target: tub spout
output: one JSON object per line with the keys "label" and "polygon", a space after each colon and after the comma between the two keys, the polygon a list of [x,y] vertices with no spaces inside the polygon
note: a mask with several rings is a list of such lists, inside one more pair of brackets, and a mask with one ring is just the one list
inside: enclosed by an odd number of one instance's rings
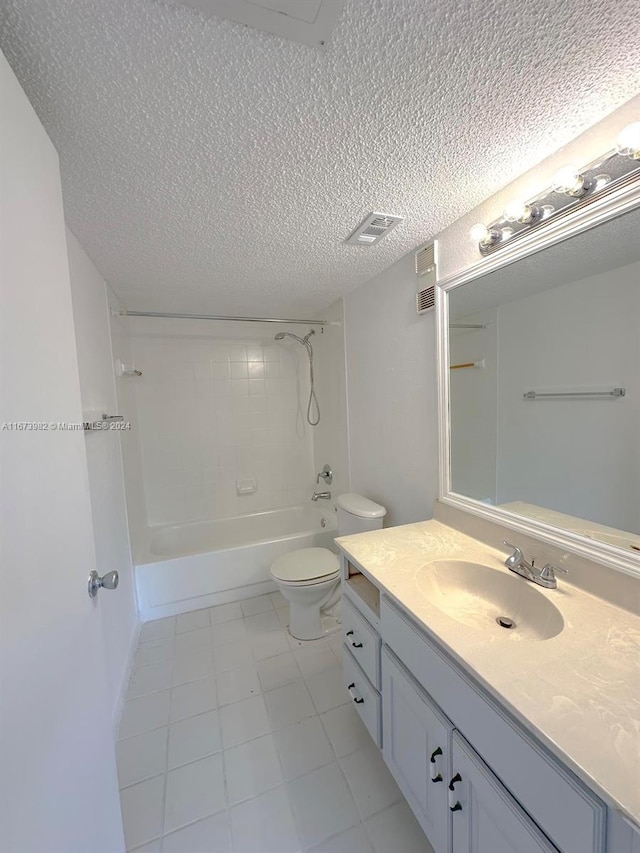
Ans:
{"label": "tub spout", "polygon": [[320,492],[314,491],[313,495],[311,500],[315,502],[321,499],[326,500],[331,500],[331,492],[327,491]]}

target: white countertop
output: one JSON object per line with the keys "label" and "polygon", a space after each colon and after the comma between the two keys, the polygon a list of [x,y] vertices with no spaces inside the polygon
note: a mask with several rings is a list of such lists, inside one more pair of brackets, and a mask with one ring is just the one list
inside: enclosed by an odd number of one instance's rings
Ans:
{"label": "white countertop", "polygon": [[548,640],[526,640],[497,626],[481,630],[464,625],[438,608],[421,589],[417,580],[428,568],[430,561],[446,559],[474,562],[508,573],[503,563],[506,554],[434,520],[335,539],[337,544],[382,590],[390,595],[506,707],[597,793],[640,826],[640,618],[591,595],[568,583],[564,575],[559,575],[557,590],[534,587],[558,607],[565,622],[562,632]]}

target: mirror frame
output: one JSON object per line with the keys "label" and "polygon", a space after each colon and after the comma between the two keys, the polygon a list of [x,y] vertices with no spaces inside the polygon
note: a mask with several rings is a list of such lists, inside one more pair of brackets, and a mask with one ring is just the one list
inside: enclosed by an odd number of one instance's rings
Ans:
{"label": "mirror frame", "polygon": [[449,331],[448,293],[456,288],[623,214],[640,206],[640,178],[627,185],[613,190],[551,222],[546,227],[523,236],[514,244],[486,257],[459,273],[438,281],[436,285],[436,303],[439,439],[439,500],[443,503],[493,522],[499,523],[521,533],[535,537],[549,544],[634,576],[640,577],[640,558],[628,553],[623,549],[495,506],[488,505],[452,491],[450,458]]}

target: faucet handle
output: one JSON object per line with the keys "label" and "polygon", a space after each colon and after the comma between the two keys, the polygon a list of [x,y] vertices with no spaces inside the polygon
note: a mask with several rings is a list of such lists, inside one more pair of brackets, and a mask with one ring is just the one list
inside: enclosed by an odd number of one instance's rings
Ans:
{"label": "faucet handle", "polygon": [[566,568],[550,564],[546,564],[542,570],[540,577],[544,580],[555,580],[555,572],[560,572],[565,574],[569,574],[569,570]]}
{"label": "faucet handle", "polygon": [[317,474],[316,483],[319,483],[321,477],[323,479],[327,485],[331,485],[333,476],[333,472],[329,464],[324,464],[322,471]]}
{"label": "faucet handle", "polygon": [[503,540],[503,544],[508,547],[513,549],[513,554],[506,558],[504,562],[504,565],[511,569],[519,565],[524,559],[523,553],[519,547],[514,545],[506,540]]}

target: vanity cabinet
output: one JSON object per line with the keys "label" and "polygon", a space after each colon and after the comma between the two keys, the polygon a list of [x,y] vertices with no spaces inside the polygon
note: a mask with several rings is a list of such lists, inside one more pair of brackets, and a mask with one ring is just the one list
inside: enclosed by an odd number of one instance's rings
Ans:
{"label": "vanity cabinet", "polygon": [[[381,639],[377,629],[378,614],[363,600],[356,604],[358,594],[347,586],[342,602],[343,680],[356,709],[371,736],[378,747],[382,749],[382,711],[380,690],[381,682]],[[368,616],[363,615],[359,608],[366,610]],[[369,619],[376,623],[376,627],[371,624]]]}
{"label": "vanity cabinet", "polygon": [[357,711],[375,743],[380,748],[382,744],[382,726],[381,699],[380,695],[356,662],[348,649],[344,646],[343,653],[343,678],[346,687]]}
{"label": "vanity cabinet", "polygon": [[448,801],[448,784],[451,777],[451,756],[452,724],[440,712],[389,649],[385,646],[382,653],[383,730],[384,734],[383,757],[436,853],[446,853],[449,849],[450,827],[451,822]]}
{"label": "vanity cabinet", "polygon": [[386,645],[382,651],[384,758],[436,853],[551,853],[557,853],[557,849],[549,842],[474,750],[441,712]]}
{"label": "vanity cabinet", "polygon": [[453,732],[452,758],[453,772],[449,786],[449,806],[452,818],[452,853],[529,853],[558,853],[557,848],[551,844],[474,750],[458,732]]}
{"label": "vanity cabinet", "polygon": [[343,599],[342,614],[342,635],[344,644],[376,690],[380,690],[380,649],[381,643],[380,636],[367,620],[348,599]]}
{"label": "vanity cabinet", "polygon": [[380,625],[383,642],[389,646],[439,709],[463,735],[501,783],[562,853],[605,853],[606,807],[580,780],[566,769],[523,728],[490,696],[479,688],[459,665],[455,662],[413,622],[410,615],[386,597],[382,596]]}
{"label": "vanity cabinet", "polygon": [[[423,630],[402,607],[383,593],[371,608],[371,592],[363,580],[358,584],[349,583],[353,566],[343,559],[343,661],[345,684],[358,711],[436,853],[614,853],[632,851],[631,842],[607,844],[607,809],[603,802],[520,724]],[[356,589],[366,587],[368,598],[362,601]]]}

